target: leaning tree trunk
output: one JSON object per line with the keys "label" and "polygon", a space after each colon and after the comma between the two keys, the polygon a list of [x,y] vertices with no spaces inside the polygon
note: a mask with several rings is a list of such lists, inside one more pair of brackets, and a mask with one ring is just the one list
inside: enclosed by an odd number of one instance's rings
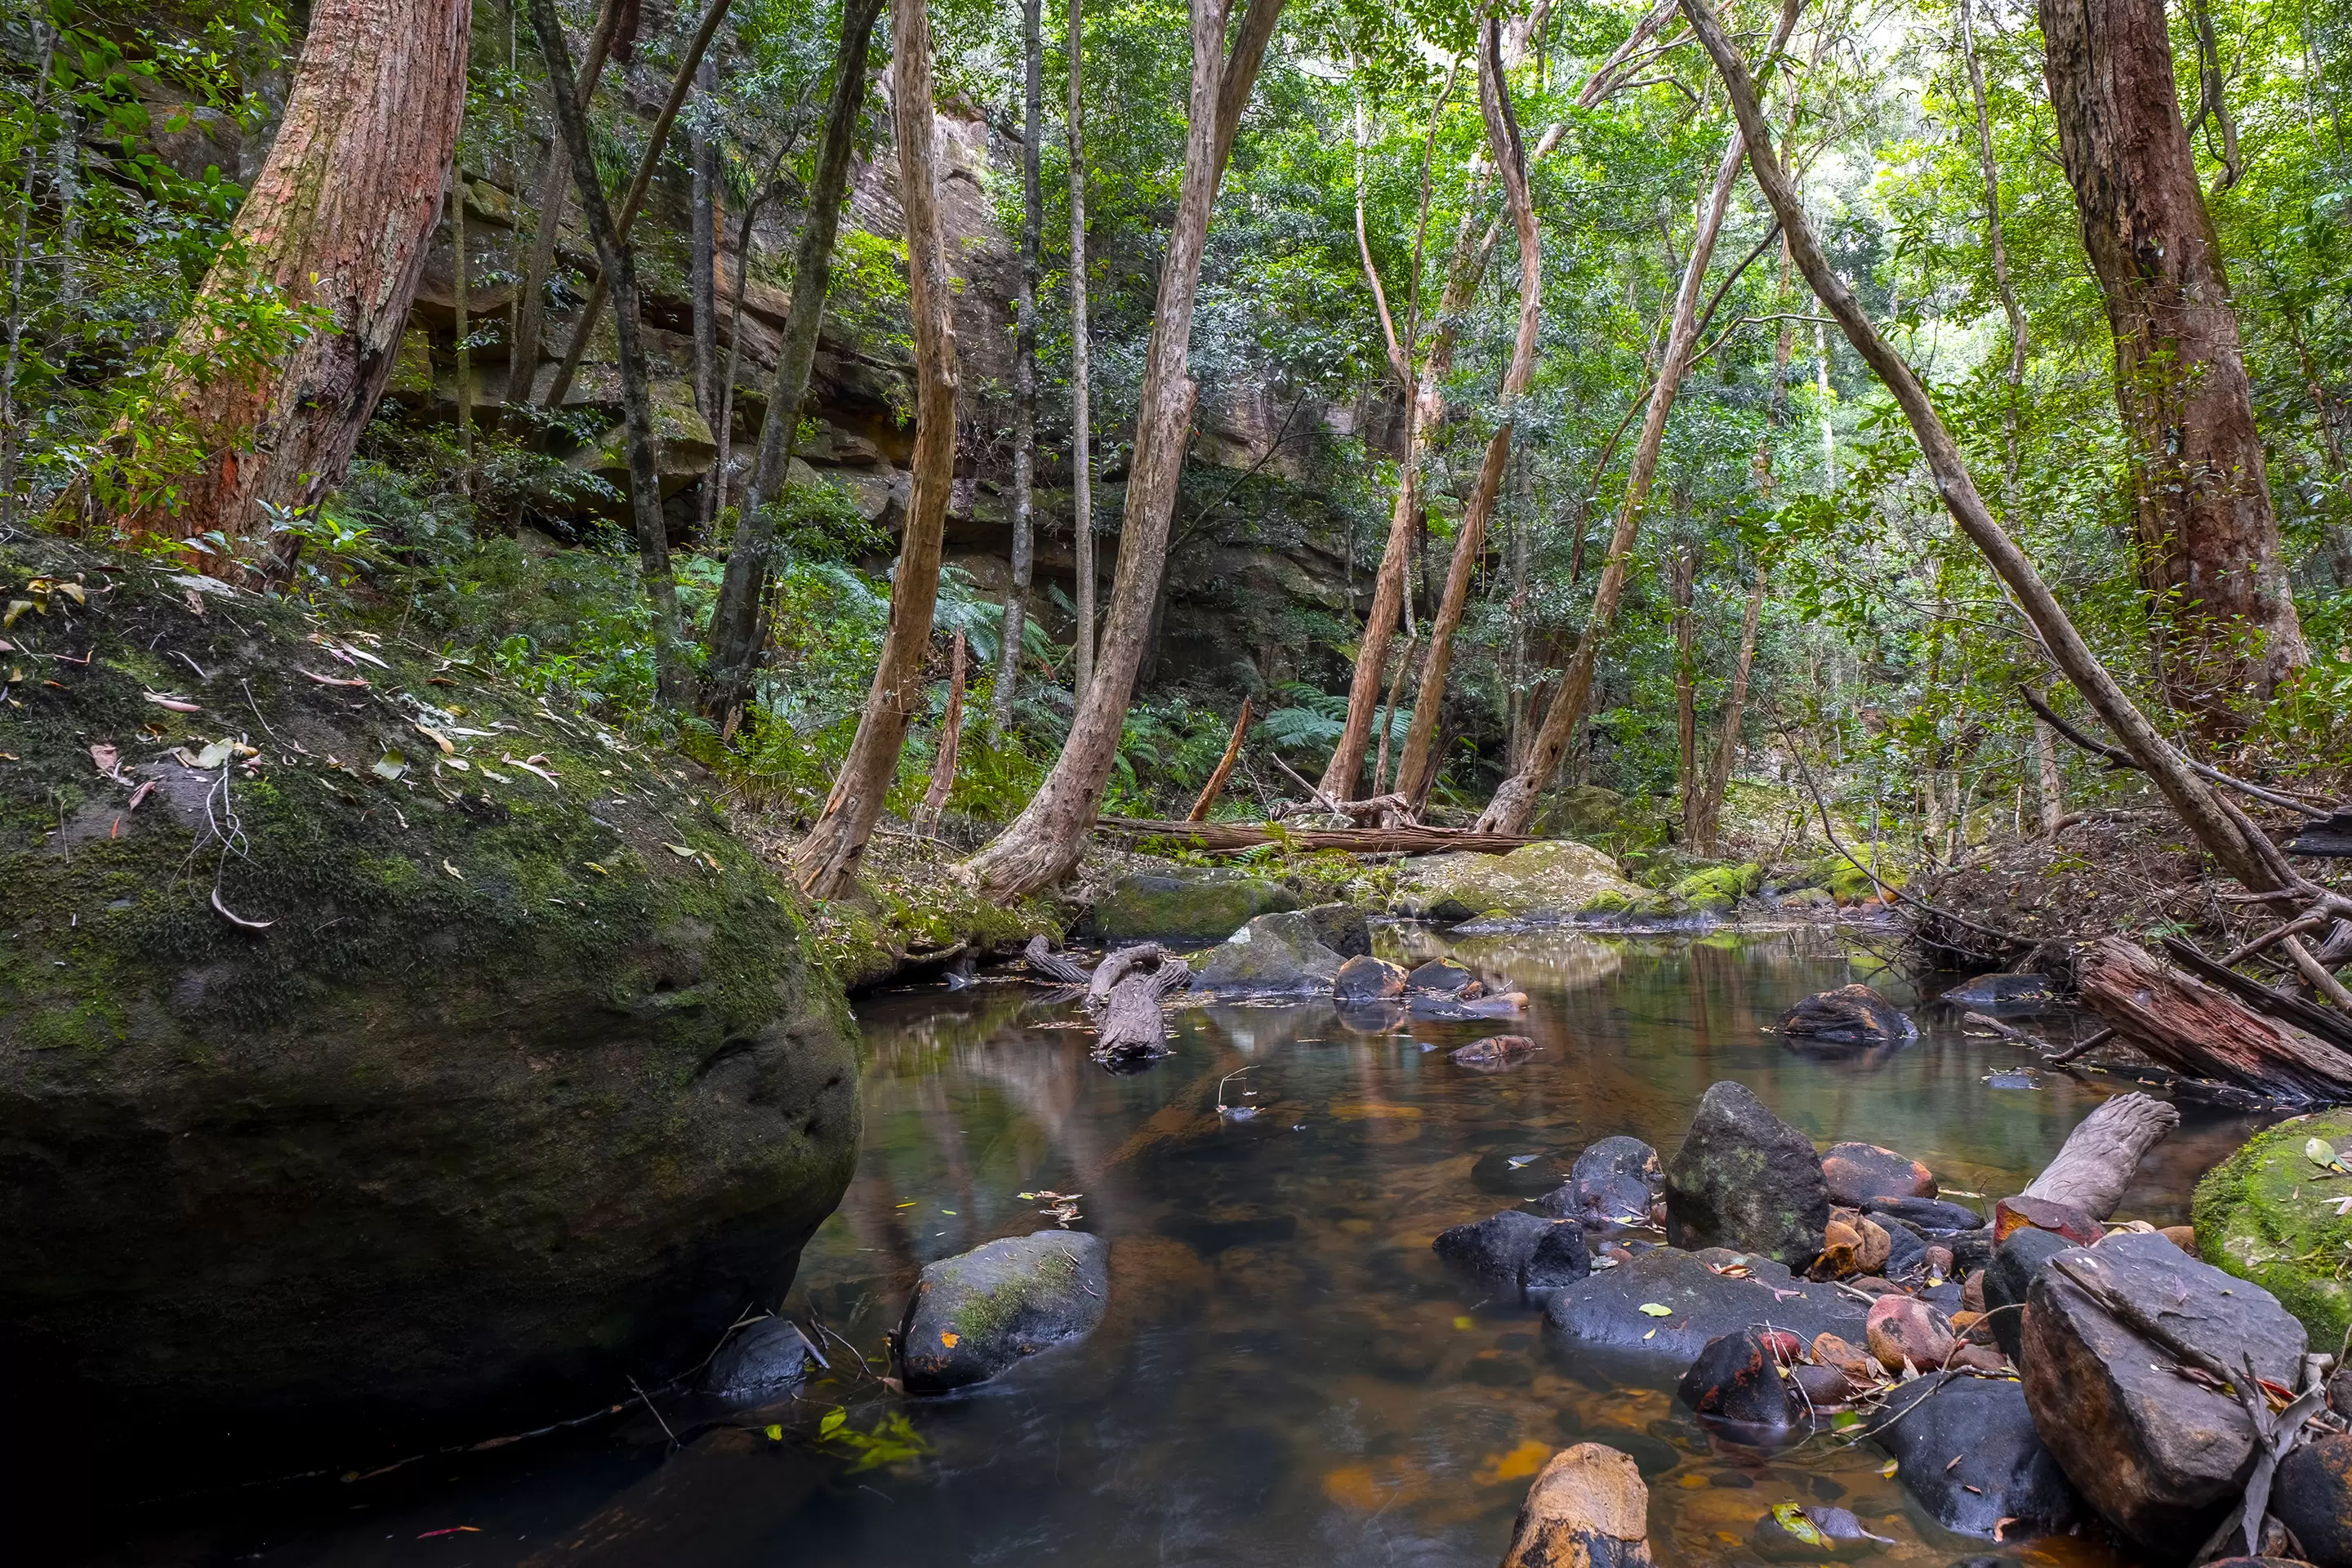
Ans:
{"label": "leaning tree trunk", "polygon": [[1093,680],[1082,697],[1068,737],[1053,768],[1021,816],[967,865],[993,898],[1017,897],[1057,882],[1076,865],[1116,761],[1123,723],[1144,653],[1167,553],[1169,531],[1197,388],[1185,368],[1199,275],[1215,191],[1284,0],[1249,0],[1229,52],[1226,0],[1192,0],[1193,68],[1184,171],[1146,354],[1117,572]]}
{"label": "leaning tree trunk", "polygon": [[[68,527],[111,527],[130,538],[190,539],[217,529],[234,542],[264,535],[268,507],[308,510],[338,485],[390,374],[443,195],[465,101],[471,0],[321,0],[314,6],[281,126],[222,252],[173,342],[167,372],[135,431],[127,423],[109,435],[108,454],[59,503]],[[232,325],[263,292],[313,313],[315,323],[288,344],[255,352]],[[188,444],[187,469],[155,480],[125,473],[121,455],[160,437]],[[234,571],[232,563],[208,558],[207,570]]]}
{"label": "leaning tree trunk", "polygon": [[759,441],[710,628],[706,711],[729,715],[748,698],[749,682],[763,637],[762,610],[772,559],[775,524],[767,509],[782,487],[801,405],[806,395],[829,283],[832,258],[866,86],[867,53],[883,0],[845,0],[825,121],[794,253],[793,282],[785,334]]}
{"label": "leaning tree trunk", "polygon": [[2051,661],[2072,681],[2134,761],[2147,772],[2195,838],[2231,875],[2255,891],[2279,890],[2284,880],[2188,761],[2154,726],[2090,648],[2033,563],[1987,508],[1962,456],[1916,374],[1880,334],[1819,246],[1790,177],[1778,165],[1753,79],[1706,0],[1678,0],[1727,88],[1748,148],[1750,167],[1783,229],[1791,259],[1860,355],[1903,410],[1947,508],[1958,527],[2013,595]]}
{"label": "leaning tree trunk", "polygon": [[1021,272],[1016,300],[1013,523],[1009,585],[1003,604],[999,664],[992,703],[992,728],[1001,736],[1010,730],[1017,689],[1034,563],[1034,499],[1036,434],[1036,306],[1042,216],[1040,162],[1042,126],[1042,68],[1041,0],[1023,0],[1022,32],[1024,57],[1024,111],[1022,159],[1024,209],[1021,240]]}
{"label": "leaning tree trunk", "polygon": [[604,273],[613,281],[631,507],[643,583],[654,612],[653,637],[658,700],[672,706],[688,700],[692,678],[681,647],[675,577],[670,562],[655,455],[651,395],[641,329],[638,292],[633,252],[618,235],[595,168],[555,0],[530,0],[530,15],[547,66],[559,131],[575,179],[575,191]]}
{"label": "leaning tree trunk", "polygon": [[1677,813],[1685,843],[1695,841],[1698,836],[1699,786],[1697,773],[1697,744],[1694,611],[1698,546],[1687,541],[1672,561],[1669,581],[1675,666],[1674,683],[1675,698],[1677,749],[1676,754]]}
{"label": "leaning tree trunk", "polygon": [[[891,110],[898,157],[916,353],[917,431],[910,496],[894,578],[881,655],[858,729],[821,816],[793,858],[803,889],[816,898],[835,898],[853,873],[893,784],[908,726],[922,704],[922,669],[936,606],[944,519],[953,476],[958,374],[952,302],[938,196],[931,44],[926,0],[892,0]],[[771,407],[770,422],[794,418],[790,405]]]}
{"label": "leaning tree trunk", "polygon": [[[702,101],[699,114],[690,129],[691,203],[690,286],[693,310],[692,366],[696,401],[706,421],[715,424],[720,416],[719,363],[718,350],[718,259],[719,245],[719,192],[721,175],[719,144],[708,119],[714,112],[718,81],[717,62],[707,51],[697,67],[697,91]],[[703,513],[709,516],[709,494],[706,491]]]}
{"label": "leaning tree trunk", "polygon": [[[510,410],[529,406],[543,341],[545,320],[544,286],[553,268],[560,236],[562,207],[572,183],[570,165],[561,133],[553,135],[541,181],[537,213],[529,260],[518,289],[516,316],[505,402]],[[624,10],[631,0],[604,0],[578,72],[579,106],[583,113],[599,80]]]}
{"label": "leaning tree trunk", "polygon": [[1083,0],[1069,0],[1067,30],[1067,137],[1070,224],[1070,317],[1072,339],[1072,395],[1073,533],[1076,618],[1073,692],[1082,697],[1091,684],[1094,665],[1096,574],[1091,502],[1089,351],[1085,170],[1083,130]]}
{"label": "leaning tree trunk", "polygon": [[2164,631],[2159,660],[2168,698],[2210,734],[2229,734],[2242,727],[2248,709],[2307,657],[2281,558],[2279,535],[2221,252],[2203,198],[2179,105],[2163,0],[2040,0],[2046,71],[2063,165],[2076,195],[2084,247],[2105,297],[2114,341],[2117,399],[2133,455],[2133,500],[2141,579]]}
{"label": "leaning tree trunk", "polygon": [[1450,665],[1451,646],[1464,613],[1473,574],[1483,555],[1485,529],[1496,501],[1511,444],[1517,405],[1532,378],[1540,321],[1541,273],[1540,241],[1527,180],[1527,158],[1501,65],[1498,22],[1490,16],[1483,26],[1478,78],[1481,106],[1490,152],[1501,174],[1507,208],[1515,229],[1520,254],[1519,316],[1513,353],[1501,387],[1501,411],[1457,534],[1444,595],[1431,626],[1431,641],[1399,769],[1396,791],[1413,802],[1423,799],[1434,778],[1436,760],[1433,746]]}

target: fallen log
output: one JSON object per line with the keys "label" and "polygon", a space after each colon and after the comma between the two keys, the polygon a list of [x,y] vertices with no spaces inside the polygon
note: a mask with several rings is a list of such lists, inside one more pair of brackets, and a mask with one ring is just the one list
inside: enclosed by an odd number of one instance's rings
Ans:
{"label": "fallen log", "polygon": [[[2267,1008],[2258,1013],[2217,984],[2177,972],[2133,942],[2114,936],[2096,942],[2076,968],[2082,999],[2131,1044],[2162,1065],[2195,1077],[2232,1084],[2280,1100],[2306,1103],[2352,1101],[2352,1052]],[[2201,953],[2191,967],[2228,975]],[[2229,976],[2243,986],[2263,990],[2241,976]],[[2287,1000],[2267,993],[2283,1012]]]}
{"label": "fallen log", "polygon": [[1066,958],[1050,952],[1046,936],[1038,934],[1033,936],[1024,951],[1023,958],[1031,972],[1065,985],[1087,985],[1091,979],[1091,972]]}
{"label": "fallen log", "polygon": [[1111,954],[1096,969],[1087,997],[1088,1009],[1098,1011],[1101,1019],[1092,1054],[1100,1060],[1165,1051],[1167,1027],[1160,1005],[1162,996],[1189,984],[1191,973],[1181,960],[1167,954],[1157,945],[1146,943]]}
{"label": "fallen log", "polygon": [[2257,1011],[2330,1042],[2347,1052],[2352,1052],[2352,1018],[2334,1009],[2309,1003],[2297,996],[2273,990],[2216,962],[2191,945],[2177,938],[2164,939],[2166,955],[2195,976],[2229,992]]}
{"label": "fallen log", "polygon": [[1097,819],[1099,831],[1133,838],[1165,838],[1195,850],[1215,853],[1238,851],[1265,843],[1281,842],[1309,850],[1331,849],[1358,854],[1395,853],[1420,855],[1456,852],[1503,853],[1539,841],[1534,837],[1419,826],[1315,829],[1289,828],[1272,824],[1206,823],[1106,816]]}
{"label": "fallen log", "polygon": [[2181,1122],[2176,1107],[2136,1090],[2105,1100],[2074,1130],[2057,1154],[2020,1195],[2064,1203],[2103,1221],[2111,1217],[2147,1152]]}

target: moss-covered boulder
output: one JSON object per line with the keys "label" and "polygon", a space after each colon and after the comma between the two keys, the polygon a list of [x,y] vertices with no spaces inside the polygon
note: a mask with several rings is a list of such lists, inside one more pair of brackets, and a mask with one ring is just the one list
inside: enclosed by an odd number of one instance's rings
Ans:
{"label": "moss-covered boulder", "polygon": [[1620,876],[1615,860],[1602,851],[1569,840],[1545,840],[1500,855],[1458,853],[1426,857],[1410,862],[1397,896],[1402,913],[1439,920],[1458,910],[1459,917],[1523,921],[1564,921],[1620,900],[1640,901],[1648,897],[1647,891]]}
{"label": "moss-covered boulder", "polygon": [[1041,1231],[1026,1237],[1002,1238],[925,1267],[906,1309],[897,1342],[901,1377],[908,1393],[941,1394],[990,1379],[1029,1355],[1083,1339],[1102,1322],[1110,1295],[1107,1245],[1095,1235],[1066,1231]]}
{"label": "moss-covered boulder", "polygon": [[1295,910],[1302,902],[1296,894],[1276,883],[1244,875],[1213,871],[1179,875],[1138,875],[1120,878],[1093,910],[1087,926],[1093,936],[1111,942],[1153,939],[1185,941],[1223,941],[1261,914]]}
{"label": "moss-covered boulder", "polygon": [[1830,854],[1813,862],[1809,868],[1811,882],[1827,889],[1840,905],[1879,900],[1885,897],[1880,884],[1900,889],[1909,879],[1899,858],[1899,852],[1892,846],[1877,842],[1852,843],[1849,851]]}
{"label": "moss-covered boulder", "polygon": [[2306,1155],[2306,1146],[2315,1137],[2340,1152],[2352,1152],[2352,1111],[2333,1111],[2300,1118],[2257,1135],[2200,1181],[2194,1194],[2193,1221],[2200,1252],[2207,1262],[2264,1287],[2305,1326],[2315,1347],[2341,1345],[2352,1317],[2352,1215],[2339,1214],[2337,1201],[2352,1194],[2352,1183],[2332,1177]]}
{"label": "moss-covered boulder", "polygon": [[131,1446],[166,1430],[205,1434],[174,1468],[353,1460],[606,1401],[622,1374],[691,1365],[751,1302],[774,1302],[853,1170],[860,1118],[853,1029],[837,987],[813,967],[794,897],[725,825],[709,774],[406,645],[330,624],[294,605],[47,542],[0,546],[0,602],[23,599],[0,670],[23,666],[0,717],[0,1331],[10,1364],[51,1371],[94,1430]]}
{"label": "moss-covered boulder", "polygon": [[1727,912],[1761,889],[1764,875],[1761,866],[1751,863],[1705,868],[1675,882],[1669,890],[1673,897],[1696,910],[1718,914]]}

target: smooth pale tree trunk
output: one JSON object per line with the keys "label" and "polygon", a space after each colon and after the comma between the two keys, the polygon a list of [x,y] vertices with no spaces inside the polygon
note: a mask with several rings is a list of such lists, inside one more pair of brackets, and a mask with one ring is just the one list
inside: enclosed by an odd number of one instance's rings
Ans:
{"label": "smooth pale tree trunk", "polygon": [[1527,160],[1501,61],[1498,22],[1489,16],[1482,29],[1478,91],[1490,152],[1501,178],[1507,214],[1516,232],[1520,256],[1519,316],[1512,357],[1503,380],[1499,425],[1491,437],[1458,532],[1444,590],[1431,626],[1431,640],[1398,773],[1398,792],[1416,801],[1424,797],[1437,770],[1433,742],[1450,667],[1452,644],[1465,611],[1473,576],[1483,553],[1485,531],[1496,500],[1509,454],[1517,405],[1532,378],[1540,323],[1541,272],[1540,241],[1527,181]]}
{"label": "smooth pale tree trunk", "polygon": [[1976,48],[1973,13],[1974,0],[1961,0],[1959,15],[1965,59],[1971,88],[1977,144],[1984,189],[1986,232],[1996,293],[2003,310],[2011,340],[2011,353],[2005,379],[2009,395],[2004,408],[2003,510],[2015,514],[2021,453],[2020,429],[2021,388],[2027,359],[2028,337],[2026,320],[2010,274],[2000,201],[1998,164],[1993,149],[1982,67]]}
{"label": "smooth pale tree trunk", "polygon": [[[560,235],[562,208],[570,189],[571,169],[561,133],[551,135],[550,150],[538,193],[537,214],[530,258],[518,290],[516,321],[505,402],[509,409],[529,405],[545,332],[545,284],[552,269]],[[580,109],[585,112],[605,63],[626,0],[604,0],[579,69]]]}
{"label": "smooth pale tree trunk", "polygon": [[[822,900],[839,896],[853,874],[894,782],[907,729],[923,702],[922,670],[936,607],[944,522],[954,467],[958,371],[950,284],[939,206],[931,40],[925,0],[892,0],[891,110],[899,165],[916,356],[917,429],[911,487],[879,661],[856,733],[821,816],[793,855],[793,868],[804,891]],[[771,409],[770,419],[793,417],[791,408]]]}
{"label": "smooth pale tree trunk", "polygon": [[1070,312],[1072,339],[1072,430],[1074,500],[1073,531],[1076,620],[1073,692],[1081,696],[1091,687],[1096,637],[1096,570],[1091,504],[1089,348],[1085,168],[1083,129],[1083,0],[1069,0],[1066,48],[1068,67],[1066,132],[1069,169],[1070,247]]}
{"label": "smooth pale tree trunk", "polygon": [[719,394],[717,412],[713,417],[714,454],[710,476],[704,488],[703,522],[706,537],[724,509],[732,468],[732,425],[743,338],[741,325],[749,279],[750,245],[759,214],[776,191],[778,174],[798,141],[797,128],[782,141],[740,220],[729,311],[728,350],[718,377]]}
{"label": "smooth pale tree trunk", "polygon": [[2105,300],[2115,347],[2117,401],[2133,453],[2133,504],[2140,575],[2162,630],[2158,657],[2169,700],[2210,735],[2229,736],[2306,653],[2291,596],[2227,277],[2181,117],[2163,0],[2041,0],[2045,66],[2063,163],[2076,195],[2084,245]]}
{"label": "smooth pale tree trunk", "polygon": [[[338,485],[390,374],[441,203],[465,101],[471,0],[320,0],[313,8],[281,126],[174,345],[174,358],[196,367],[164,378],[138,432],[118,427],[107,439],[118,453],[161,426],[174,426],[194,444],[196,462],[162,494],[115,494],[111,485],[75,484],[60,502],[61,522],[82,529],[109,527],[123,536],[189,539],[216,529],[238,542],[265,533],[268,506],[309,510]],[[258,369],[222,359],[236,347],[222,341],[214,305],[227,309],[264,288],[318,313],[318,325]],[[233,563],[211,560],[206,569],[234,573]]]}
{"label": "smooth pale tree trunk", "polygon": [[1117,758],[1123,721],[1144,654],[1165,562],[1173,506],[1198,388],[1185,368],[1201,266],[1215,192],[1284,0],[1249,0],[1236,29],[1228,29],[1228,0],[1192,0],[1192,74],[1184,171],[1160,280],[1139,396],[1135,443],[1114,584],[1092,681],[1082,697],[1067,740],[1055,763],[1020,817],[967,864],[967,869],[992,898],[1019,897],[1057,882],[1076,865]]}
{"label": "smooth pale tree trunk", "polygon": [[1670,594],[1675,660],[1675,684],[1676,714],[1678,816],[1685,843],[1696,838],[1699,784],[1697,775],[1696,683],[1693,613],[1697,561],[1696,546],[1687,542],[1673,555],[1670,570]]}
{"label": "smooth pale tree trunk", "polygon": [[1885,341],[1822,250],[1790,179],[1777,163],[1753,79],[1705,0],[1679,0],[1685,13],[1724,81],[1748,148],[1750,167],[1783,227],[1796,268],[1906,415],[1932,476],[1955,521],[2011,592],[2052,660],[2112,731],[2122,749],[2144,768],[2200,843],[2231,874],[2255,891],[2277,890],[2283,881],[2182,754],[2156,729],[2092,651],[2029,557],[1992,515],[1917,375]]}
{"label": "smooth pale tree trunk", "polygon": [[951,653],[950,691],[927,790],[912,824],[919,832],[934,834],[951,794],[958,769],[961,727],[967,681],[967,639],[961,629],[955,635]]}
{"label": "smooth pale tree trunk", "polygon": [[604,274],[614,280],[631,511],[637,542],[641,578],[653,606],[657,700],[676,706],[690,700],[692,679],[681,645],[676,584],[669,556],[655,453],[651,395],[640,322],[639,301],[633,252],[617,235],[594,165],[555,0],[530,0],[530,14],[547,67],[559,129],[574,177],[575,192]]}
{"label": "smooth pale tree trunk", "polygon": [[1760,562],[1747,601],[1740,641],[1717,745],[1712,760],[1694,835],[1710,858],[1719,854],[1721,815],[1731,774],[1739,751],[1745,706],[1750,684],[1767,577]]}
{"label": "smooth pale tree trunk", "polygon": [[1034,495],[1036,435],[1036,307],[1042,216],[1040,170],[1042,127],[1042,61],[1041,0],[1023,0],[1024,106],[1023,179],[1024,212],[1021,239],[1021,273],[1016,300],[1014,388],[1014,440],[1010,584],[1003,601],[999,665],[992,702],[992,726],[1000,736],[1010,729],[1017,688],[1034,564]]}
{"label": "smooth pale tree trunk", "polygon": [[772,561],[775,524],[767,509],[782,488],[799,416],[812,371],[866,78],[866,58],[883,0],[845,0],[824,126],[797,243],[789,314],[766,414],[710,629],[706,711],[729,717],[748,698],[750,678],[764,639],[763,607]]}
{"label": "smooth pale tree trunk", "polygon": [[[668,92],[648,132],[646,144],[615,220],[616,234],[625,243],[660,162],[670,130],[691,91],[706,54],[729,10],[730,0],[712,0],[677,68]],[[549,411],[562,408],[604,309],[612,287],[610,276],[600,264],[599,277],[593,281],[568,347],[542,403]]]}
{"label": "smooth pale tree trunk", "polygon": [[[1701,210],[1692,247],[1673,306],[1666,345],[1629,469],[1623,497],[1586,625],[1521,768],[1503,782],[1480,818],[1480,831],[1522,834],[1584,718],[1601,646],[1611,633],[1659,458],[1667,419],[1697,347],[1697,309],[1700,291],[1743,160],[1745,143],[1735,129]],[[1801,0],[1786,0],[1768,53],[1777,54],[1793,28]]]}
{"label": "smooth pale tree trunk", "polygon": [[2034,748],[2036,762],[2040,826],[2042,837],[2055,838],[2063,814],[2063,784],[2053,733],[2047,725],[2037,721],[2034,725]]}
{"label": "smooth pale tree trunk", "polygon": [[718,287],[719,149],[706,121],[715,110],[718,63],[706,52],[696,73],[702,110],[689,134],[689,161],[691,165],[690,287],[693,314],[692,366],[696,400],[706,422],[719,418],[719,401],[717,303]]}
{"label": "smooth pale tree trunk", "polygon": [[460,494],[471,497],[474,459],[474,405],[470,336],[468,237],[466,217],[466,191],[462,167],[453,163],[450,181],[450,222],[453,258],[454,348],[457,434],[462,460],[459,477]]}

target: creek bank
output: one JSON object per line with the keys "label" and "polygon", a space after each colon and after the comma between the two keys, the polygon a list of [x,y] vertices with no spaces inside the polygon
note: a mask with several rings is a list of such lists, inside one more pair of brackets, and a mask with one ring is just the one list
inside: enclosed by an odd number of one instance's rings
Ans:
{"label": "creek bank", "polygon": [[572,1413],[634,1373],[660,1378],[706,1355],[748,1301],[775,1301],[849,1178],[861,1123],[852,1025],[795,897],[734,830],[709,773],[431,655],[219,584],[46,540],[0,546],[9,597],[51,584],[8,637],[48,678],[17,686],[0,773],[0,873],[10,891],[0,972],[0,1304],[11,1364],[40,1367],[109,1446],[130,1448],[158,1429],[221,1433],[174,1468],[173,1482],[326,1456],[359,1460]]}

